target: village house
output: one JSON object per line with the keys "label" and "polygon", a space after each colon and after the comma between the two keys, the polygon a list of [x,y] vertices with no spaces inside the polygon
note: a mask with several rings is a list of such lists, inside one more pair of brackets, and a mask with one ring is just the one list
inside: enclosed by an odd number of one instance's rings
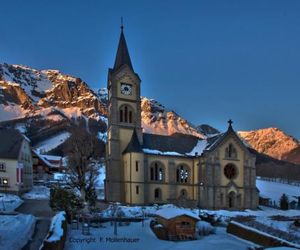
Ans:
{"label": "village house", "polygon": [[32,157],[29,139],[22,135],[19,131],[12,129],[8,129],[0,128],[0,136],[1,140],[0,147],[0,192],[7,192],[17,194],[21,194],[32,189],[33,182]]}
{"label": "village house", "polygon": [[33,176],[34,182],[40,183],[44,183],[50,181],[54,179],[54,174],[63,172],[64,169],[63,158],[64,157],[52,155],[45,155],[41,154],[36,150],[32,150],[33,164]]}
{"label": "village house", "polygon": [[159,230],[156,231],[161,234],[159,235],[162,239],[169,240],[175,240],[173,241],[182,240],[191,240],[196,238],[196,223],[200,220],[199,217],[194,214],[190,211],[183,209],[171,207],[172,208],[167,208],[161,209],[156,212],[156,220],[157,224],[153,226],[155,232],[155,228]]}

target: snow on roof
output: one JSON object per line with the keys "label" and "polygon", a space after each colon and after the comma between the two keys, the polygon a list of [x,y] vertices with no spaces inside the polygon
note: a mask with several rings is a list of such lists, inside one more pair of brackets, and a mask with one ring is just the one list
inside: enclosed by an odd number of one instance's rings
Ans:
{"label": "snow on roof", "polygon": [[197,155],[201,155],[205,149],[207,145],[207,141],[205,140],[198,140],[198,141],[194,148],[188,153],[186,153],[184,154],[172,151],[162,151],[154,149],[145,148],[143,149],[144,153],[160,155],[177,156],[195,156],[197,152]]}
{"label": "snow on roof", "polygon": [[[34,150],[33,148],[33,151],[39,159],[45,163],[48,167],[52,168],[56,168],[61,166],[61,163],[62,157],[58,156],[48,155],[43,155],[38,152],[38,150]],[[52,163],[49,161],[58,161],[58,157],[59,159],[59,163]]]}
{"label": "snow on roof", "polygon": [[207,147],[207,140],[198,140],[197,144],[196,145],[191,152],[186,155],[188,155],[195,156],[196,154],[201,155],[206,147]]}
{"label": "snow on roof", "polygon": [[186,209],[177,208],[171,207],[167,208],[165,208],[161,209],[156,212],[156,215],[164,218],[168,220],[179,216],[185,215],[193,218],[199,220],[199,217],[192,212]]}
{"label": "snow on roof", "polygon": [[62,160],[62,157],[61,156],[49,155],[41,155],[48,160],[53,161],[58,161]]}
{"label": "snow on roof", "polygon": [[153,149],[149,149],[145,148],[143,149],[144,153],[152,154],[161,155],[165,155],[180,156],[184,156],[184,154],[182,154],[175,152],[164,152],[157,150]]}

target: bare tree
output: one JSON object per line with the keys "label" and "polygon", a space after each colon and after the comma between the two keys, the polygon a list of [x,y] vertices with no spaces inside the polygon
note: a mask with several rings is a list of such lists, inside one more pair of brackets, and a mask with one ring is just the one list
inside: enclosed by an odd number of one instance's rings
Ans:
{"label": "bare tree", "polygon": [[70,183],[72,187],[76,188],[80,191],[82,199],[86,201],[89,201],[90,196],[94,190],[95,183],[98,173],[98,168],[96,163],[95,165],[95,160],[99,160],[104,153],[104,143],[93,135],[87,132],[85,128],[76,127],[71,130],[71,136],[66,143],[64,148],[65,154],[68,158],[68,171],[70,175]]}

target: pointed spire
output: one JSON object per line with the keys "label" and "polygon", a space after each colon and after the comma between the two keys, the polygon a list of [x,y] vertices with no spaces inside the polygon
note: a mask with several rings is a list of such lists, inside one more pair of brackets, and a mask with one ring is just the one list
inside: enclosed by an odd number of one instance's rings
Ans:
{"label": "pointed spire", "polygon": [[133,69],[127,46],[123,30],[124,29],[123,22],[123,18],[121,18],[121,31],[118,48],[116,56],[113,70],[117,70],[118,69],[122,66],[126,64],[127,65],[133,70]]}
{"label": "pointed spire", "polygon": [[134,153],[132,152],[139,153],[143,153],[143,150],[138,138],[137,134],[136,129],[134,129],[131,139],[125,150],[124,149],[123,154],[128,153]]}

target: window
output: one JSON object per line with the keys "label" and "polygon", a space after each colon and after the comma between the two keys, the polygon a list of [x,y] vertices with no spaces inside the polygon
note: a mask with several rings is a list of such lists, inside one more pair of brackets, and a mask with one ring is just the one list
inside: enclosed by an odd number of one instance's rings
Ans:
{"label": "window", "polygon": [[164,179],[164,168],[162,164],[158,162],[153,163],[150,169],[150,180],[155,181],[163,181]]}
{"label": "window", "polygon": [[237,174],[237,169],[235,165],[230,163],[231,164],[227,164],[224,168],[224,174],[226,177],[227,178],[231,180],[236,178],[238,173]]}
{"label": "window", "polygon": [[123,123],[131,123],[129,124],[133,123],[133,109],[128,105],[125,105],[121,106],[121,107],[119,111],[119,121]]}
{"label": "window", "polygon": [[140,162],[136,161],[136,172],[138,172],[139,168],[139,163]]}
{"label": "window", "polygon": [[187,191],[184,189],[183,188],[180,192],[180,197],[185,198],[187,198],[188,194],[187,196]]}
{"label": "window", "polygon": [[225,150],[225,158],[229,158],[236,159],[237,157],[237,151],[233,145],[233,144],[230,143],[226,149]]}
{"label": "window", "polygon": [[154,199],[157,200],[161,200],[162,196],[162,193],[160,188],[156,188],[154,191]]}
{"label": "window", "polygon": [[189,228],[191,226],[190,222],[184,221],[183,221],[180,223],[180,227],[183,228]]}
{"label": "window", "polygon": [[136,193],[138,196],[139,192],[139,186],[136,186]]}
{"label": "window", "polygon": [[4,162],[0,162],[0,170],[1,172],[5,172],[6,170],[6,164]]}
{"label": "window", "polygon": [[189,178],[190,172],[188,168],[188,167],[181,165],[176,169],[176,181],[180,183],[187,183],[189,182]]}

